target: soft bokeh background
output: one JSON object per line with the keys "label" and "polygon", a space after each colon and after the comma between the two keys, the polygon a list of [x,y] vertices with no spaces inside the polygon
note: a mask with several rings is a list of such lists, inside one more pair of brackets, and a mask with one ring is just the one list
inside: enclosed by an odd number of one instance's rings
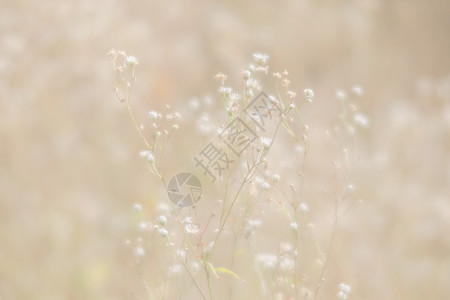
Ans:
{"label": "soft bokeh background", "polygon": [[[113,94],[114,74],[106,53],[112,48],[122,49],[140,58],[133,102],[137,118],[143,120],[150,109],[160,110],[167,104],[182,108],[192,96],[215,95],[218,83],[212,76],[221,71],[236,79],[256,50],[270,54],[272,70],[289,70],[293,89],[300,93],[305,87],[312,87],[317,95],[305,118],[318,133],[332,127],[339,111],[335,90],[360,84],[366,90],[358,106],[371,118],[371,126],[358,139],[359,162],[352,167],[359,201],[341,218],[326,276],[335,285],[344,281],[352,285],[352,299],[445,299],[450,291],[450,79],[450,3],[445,0],[371,0],[189,1],[47,0],[1,0],[0,5],[0,299],[130,299],[141,293],[139,277],[129,263],[123,242],[130,234],[133,225],[132,202],[142,202],[150,215],[155,198],[164,197],[158,181],[150,175],[138,154],[142,145],[125,111]],[[328,168],[333,164],[319,164],[320,157],[330,157],[332,148],[319,146],[312,137],[313,166]],[[312,169],[311,182],[322,173],[321,169]],[[199,135],[184,130],[180,136]],[[336,294],[332,286],[327,297]]]}

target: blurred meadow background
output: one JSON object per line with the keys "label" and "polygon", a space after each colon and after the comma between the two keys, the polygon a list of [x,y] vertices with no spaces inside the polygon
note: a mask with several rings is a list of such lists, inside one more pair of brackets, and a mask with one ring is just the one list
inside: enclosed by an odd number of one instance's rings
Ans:
{"label": "blurred meadow background", "polygon": [[[213,76],[219,72],[227,73],[229,85],[239,86],[242,71],[256,51],[270,55],[270,72],[288,70],[292,89],[301,96],[305,88],[314,89],[313,103],[299,107],[310,130],[310,145],[305,182],[305,195],[318,243],[325,249],[330,241],[334,180],[340,140],[328,137],[339,121],[340,103],[335,91],[350,93],[355,84],[364,88],[364,94],[357,99],[357,105],[370,121],[367,128],[359,132],[353,146],[353,157],[341,179],[349,177],[354,187],[351,204],[339,218],[319,299],[335,299],[341,281],[352,286],[349,299],[445,299],[450,291],[450,3],[445,0],[293,0],[189,1],[47,0],[1,0],[0,5],[0,299],[149,299],[143,287],[142,270],[135,265],[132,252],[125,243],[136,234],[136,218],[132,204],[140,202],[145,216],[150,220],[158,216],[156,204],[168,200],[160,181],[148,171],[145,163],[138,155],[144,146],[123,106],[114,95],[115,76],[107,53],[112,47],[139,58],[132,104],[138,122],[150,127],[149,110],[163,111],[166,104],[185,116],[167,146],[164,174],[168,179],[175,174],[181,162],[190,160],[216,134],[200,128],[197,123],[209,120],[226,123],[225,113],[217,99],[218,82]],[[271,164],[288,186],[291,174],[286,169],[296,153],[293,146]],[[240,294],[236,290],[233,299],[258,299],[257,294]],[[168,299],[199,299],[193,290],[186,294]],[[164,250],[147,253],[155,261]],[[314,287],[316,278],[305,279],[306,285]],[[267,244],[279,236],[269,232]],[[272,222],[267,214],[264,222]]]}

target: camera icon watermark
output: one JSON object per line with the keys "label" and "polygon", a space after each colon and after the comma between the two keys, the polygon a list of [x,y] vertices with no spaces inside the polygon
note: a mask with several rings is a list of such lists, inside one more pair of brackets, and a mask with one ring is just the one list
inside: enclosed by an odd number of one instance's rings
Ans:
{"label": "camera icon watermark", "polygon": [[176,175],[171,179],[168,185],[168,194],[171,201],[176,205],[182,207],[188,207],[193,205],[201,198],[202,192],[202,186],[200,180],[194,175],[190,173],[184,172]]}

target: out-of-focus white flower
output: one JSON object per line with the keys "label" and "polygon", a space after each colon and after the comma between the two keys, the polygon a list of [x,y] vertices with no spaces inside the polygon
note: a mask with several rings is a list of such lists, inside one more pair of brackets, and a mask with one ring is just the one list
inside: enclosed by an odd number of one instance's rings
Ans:
{"label": "out-of-focus white flower", "polygon": [[161,202],[157,204],[156,209],[157,211],[162,212],[167,212],[171,211],[172,208],[171,207],[168,203],[164,202]]}
{"label": "out-of-focus white flower", "polygon": [[160,228],[159,227],[158,232],[162,237],[167,237],[168,235],[168,231],[164,228]]}
{"label": "out-of-focus white flower", "polygon": [[140,152],[139,155],[144,158],[147,159],[148,162],[152,163],[156,160],[155,159],[153,152],[149,150],[144,150]]}
{"label": "out-of-focus white flower", "polygon": [[370,126],[370,119],[364,114],[360,112],[358,112],[353,116],[353,120],[355,124],[363,128],[366,128]]}
{"label": "out-of-focus white flower", "polygon": [[258,90],[260,88],[260,84],[258,80],[253,78],[248,78],[250,79],[246,80],[246,84],[245,82],[247,88],[254,89]]}
{"label": "out-of-focus white flower", "polygon": [[247,219],[247,224],[253,228],[257,228],[261,227],[262,223],[263,222],[259,219],[249,219],[248,221]]}
{"label": "out-of-focus white flower", "polygon": [[156,219],[159,224],[163,226],[165,226],[167,223],[167,217],[164,215],[160,215],[160,217],[159,215],[157,219]]}
{"label": "out-of-focus white flower", "polygon": [[269,101],[273,104],[278,104],[279,102],[273,95],[269,95],[268,98]]}
{"label": "out-of-focus white flower", "polygon": [[197,261],[193,261],[192,263],[191,261],[190,267],[191,271],[193,274],[197,274],[199,270],[200,271],[201,270],[201,266]]}
{"label": "out-of-focus white flower", "polygon": [[354,184],[353,183],[349,183],[347,186],[347,190],[350,192],[353,192],[356,188]]}
{"label": "out-of-focus white flower", "polygon": [[347,299],[349,294],[351,291],[351,286],[344,283],[340,283],[339,286],[339,291],[337,295],[337,298],[341,300],[343,300]]}
{"label": "out-of-focus white flower", "polygon": [[265,190],[269,190],[271,186],[270,185],[268,182],[264,182],[262,185],[262,188]]}
{"label": "out-of-focus white flower", "polygon": [[245,227],[244,233],[246,237],[247,237],[251,236],[256,228],[260,228],[262,224],[262,221],[259,219],[252,219],[254,220],[249,219],[248,221],[247,219],[247,223]]}
{"label": "out-of-focus white flower", "polygon": [[180,264],[175,264],[169,267],[169,275],[173,276],[180,275],[182,273],[183,269],[182,265]]}
{"label": "out-of-focus white flower", "polygon": [[177,249],[176,252],[176,256],[181,260],[185,260],[186,256],[186,251],[183,249]]}
{"label": "out-of-focus white flower", "polygon": [[133,210],[137,211],[138,212],[142,210],[142,205],[139,203],[134,203],[133,206]]}
{"label": "out-of-focus white flower", "polygon": [[299,207],[301,211],[305,213],[308,212],[309,212],[309,208],[307,204],[303,202],[301,203],[300,203]]}
{"label": "out-of-focus white flower", "polygon": [[126,59],[127,63],[133,66],[136,65],[138,65],[138,59],[134,56],[127,56]]}
{"label": "out-of-focus white flower", "polygon": [[245,70],[241,73],[243,73],[243,77],[246,81],[247,80],[251,77],[251,73],[252,74],[250,70]]}
{"label": "out-of-focus white flower", "polygon": [[297,94],[295,94],[297,93],[291,90],[290,90],[286,92],[289,98],[289,99],[293,100],[295,99]]}
{"label": "out-of-focus white flower", "polygon": [[184,224],[190,224],[194,223],[192,219],[192,217],[188,216],[184,218],[183,221]]}
{"label": "out-of-focus white flower", "polygon": [[147,229],[148,231],[150,227],[150,223],[146,222],[139,222],[138,227],[138,231],[143,232],[147,231]]}
{"label": "out-of-focus white flower", "polygon": [[298,224],[296,222],[292,222],[291,224],[290,222],[290,228],[295,231],[299,230],[298,229]]}
{"label": "out-of-focus white flower", "polygon": [[312,89],[310,89],[308,88],[303,90],[305,98],[308,102],[312,102],[313,96],[314,98],[314,93]]}
{"label": "out-of-focus white flower", "polygon": [[254,61],[261,65],[265,65],[268,61],[269,57],[267,54],[261,53],[254,53],[253,56]]}
{"label": "out-of-focus white flower", "polygon": [[269,138],[265,137],[261,137],[260,140],[264,148],[264,150],[268,150],[270,147],[272,143],[272,140]]}
{"label": "out-of-focus white flower", "polygon": [[192,98],[190,98],[188,104],[189,108],[194,111],[198,110],[199,106],[200,108],[200,103],[198,98],[194,97]]}
{"label": "out-of-focus white flower", "polygon": [[230,96],[230,100],[234,102],[236,102],[240,100],[241,98],[241,96],[240,95],[236,93],[232,93]]}
{"label": "out-of-focus white flower", "polygon": [[337,99],[342,101],[347,99],[347,93],[344,91],[346,90],[340,89],[336,91],[336,95]]}
{"label": "out-of-focus white flower", "polygon": [[268,270],[272,270],[275,269],[278,261],[278,257],[277,256],[272,254],[267,254],[263,253],[261,254],[257,254],[256,257],[257,262],[263,265],[264,268]]}
{"label": "out-of-focus white flower", "polygon": [[145,249],[141,246],[137,246],[134,250],[134,254],[136,258],[136,259],[140,259],[144,257],[146,253]]}
{"label": "out-of-focus white flower", "polygon": [[275,174],[272,176],[272,180],[276,183],[280,181],[280,175],[279,174]]}
{"label": "out-of-focus white flower", "polygon": [[290,243],[280,243],[279,246],[280,252],[290,254],[294,254],[294,246]]}
{"label": "out-of-focus white flower", "polygon": [[364,88],[362,86],[356,85],[357,86],[353,86],[351,90],[352,90],[353,94],[357,96],[362,96],[364,93]]}
{"label": "out-of-focus white flower", "polygon": [[232,88],[230,87],[221,86],[218,90],[219,94],[220,95],[229,96],[232,92]]}
{"label": "out-of-focus white flower", "polygon": [[295,267],[295,261],[290,257],[284,257],[280,262],[280,269],[287,272],[290,271],[292,271]]}
{"label": "out-of-focus white flower", "polygon": [[148,113],[150,119],[153,120],[157,119],[159,117],[159,113],[153,110]]}
{"label": "out-of-focus white flower", "polygon": [[227,78],[227,75],[226,75],[222,73],[219,73],[215,75],[214,78],[220,80],[222,85],[224,84]]}

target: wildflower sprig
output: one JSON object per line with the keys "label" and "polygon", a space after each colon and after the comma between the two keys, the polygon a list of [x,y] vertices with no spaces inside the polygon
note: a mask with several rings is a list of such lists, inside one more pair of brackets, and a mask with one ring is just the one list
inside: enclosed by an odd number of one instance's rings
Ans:
{"label": "wildflower sprig", "polygon": [[[231,124],[238,120],[235,127],[221,125],[217,132],[221,139],[217,144],[229,146],[226,150],[220,149],[220,155],[229,156],[236,154],[218,174],[217,183],[220,199],[207,215],[201,216],[204,207],[202,202],[196,203],[190,208],[182,208],[179,202],[167,201],[167,209],[152,221],[140,220],[138,227],[139,236],[133,253],[137,263],[142,263],[151,251],[145,245],[145,235],[150,232],[152,238],[158,238],[158,243],[163,244],[172,263],[166,270],[169,278],[185,273],[185,279],[198,292],[197,297],[204,299],[212,299],[218,294],[215,290],[216,280],[228,276],[241,283],[246,282],[235,262],[239,253],[246,253],[251,269],[254,277],[257,283],[260,299],[281,295],[286,298],[298,298],[301,290],[308,290],[302,296],[316,298],[319,294],[330,254],[336,228],[337,213],[334,217],[332,237],[327,251],[323,251],[315,238],[311,221],[316,208],[313,201],[304,192],[310,130],[303,117],[304,107],[316,101],[315,91],[306,87],[299,95],[293,88],[287,71],[270,73],[269,56],[263,53],[254,53],[252,62],[240,73],[241,83],[237,88],[227,85],[227,75],[219,72],[215,77],[219,82],[217,96],[223,106],[225,119]],[[122,51],[110,50],[117,81],[115,92],[118,98],[124,105],[145,146],[139,154],[146,162],[150,171],[160,178],[169,200],[175,189],[170,190],[163,174],[163,156],[169,139],[178,129],[182,116],[167,105],[164,110],[152,109],[148,113],[146,122],[151,125],[138,125],[131,108],[131,94],[136,81],[135,72],[138,60]],[[295,152],[303,154],[295,156],[295,171],[298,177],[289,178],[294,184],[285,185],[286,176],[272,170],[272,151],[285,143],[296,143]],[[276,225],[285,230],[287,241],[277,241],[269,252],[257,242],[264,233],[265,217],[264,205],[270,206],[270,213],[284,220]],[[302,246],[301,240],[305,235],[311,238],[313,248],[320,262],[318,281],[306,282],[307,275],[302,272]],[[232,134],[245,136],[246,131],[253,134],[245,148],[238,152],[226,140]],[[218,250],[223,247],[225,238],[234,238],[228,253],[231,263],[224,264]],[[175,280],[165,287],[155,286],[157,298],[167,298],[170,284],[177,285]],[[339,287],[339,299],[346,299],[351,290],[347,284]],[[352,123],[364,128],[365,120],[362,115],[352,114]],[[263,103],[251,107],[261,94]],[[135,205],[135,210],[142,211],[142,205]],[[228,289],[232,295],[233,280]],[[198,109],[199,105],[196,101],[193,107]],[[345,113],[345,123],[349,118]],[[256,107],[256,113],[250,109]]]}

